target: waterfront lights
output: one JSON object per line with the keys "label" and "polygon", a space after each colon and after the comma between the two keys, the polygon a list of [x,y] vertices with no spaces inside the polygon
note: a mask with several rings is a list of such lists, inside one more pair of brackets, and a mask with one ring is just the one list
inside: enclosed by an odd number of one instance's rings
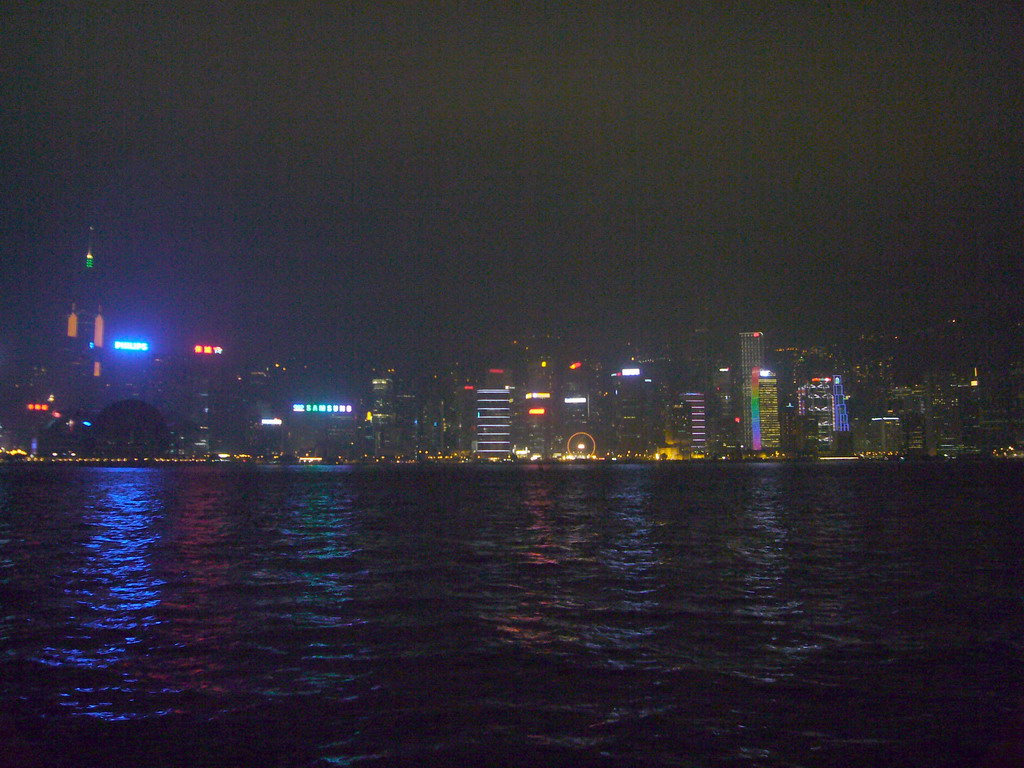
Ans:
{"label": "waterfront lights", "polygon": [[149,351],[149,346],[148,342],[118,340],[120,341],[114,341],[114,349],[126,351]]}

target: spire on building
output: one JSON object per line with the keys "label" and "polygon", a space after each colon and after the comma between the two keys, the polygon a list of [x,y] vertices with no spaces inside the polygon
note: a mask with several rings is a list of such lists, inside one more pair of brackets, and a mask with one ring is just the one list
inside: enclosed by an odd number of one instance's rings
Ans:
{"label": "spire on building", "polygon": [[85,265],[86,269],[92,269],[94,265],[94,258],[92,252],[92,236],[94,229],[91,225],[89,231],[89,235]]}

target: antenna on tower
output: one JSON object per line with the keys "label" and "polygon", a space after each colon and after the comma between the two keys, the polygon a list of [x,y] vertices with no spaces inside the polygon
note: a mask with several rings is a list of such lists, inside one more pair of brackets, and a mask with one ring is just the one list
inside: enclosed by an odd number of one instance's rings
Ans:
{"label": "antenna on tower", "polygon": [[94,227],[90,226],[89,229],[88,245],[85,263],[85,267],[90,270],[94,265],[94,258],[92,252],[92,238],[94,230]]}

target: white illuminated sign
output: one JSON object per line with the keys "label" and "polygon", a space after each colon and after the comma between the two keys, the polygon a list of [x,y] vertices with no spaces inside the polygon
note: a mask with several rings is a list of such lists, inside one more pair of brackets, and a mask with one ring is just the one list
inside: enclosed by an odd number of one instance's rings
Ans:
{"label": "white illuminated sign", "polygon": [[114,348],[118,350],[135,351],[149,351],[149,344],[146,342],[122,341],[114,341]]}
{"label": "white illuminated sign", "polygon": [[583,404],[587,403],[587,397],[567,397],[563,399],[565,404]]}
{"label": "white illuminated sign", "polygon": [[639,368],[624,368],[621,372],[621,376],[639,376],[641,372]]}
{"label": "white illuminated sign", "polygon": [[282,419],[278,418],[265,418],[261,420],[261,425],[266,426],[280,426],[283,424]]}
{"label": "white illuminated sign", "polygon": [[352,413],[353,409],[353,405],[331,404],[293,404],[293,412],[300,413]]}

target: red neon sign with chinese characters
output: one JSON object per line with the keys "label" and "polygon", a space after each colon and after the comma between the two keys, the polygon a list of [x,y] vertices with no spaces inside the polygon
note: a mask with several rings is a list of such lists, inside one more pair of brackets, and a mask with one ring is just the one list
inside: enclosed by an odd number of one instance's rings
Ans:
{"label": "red neon sign with chinese characters", "polygon": [[203,345],[195,345],[194,350],[195,354],[223,354],[223,348],[219,346]]}

